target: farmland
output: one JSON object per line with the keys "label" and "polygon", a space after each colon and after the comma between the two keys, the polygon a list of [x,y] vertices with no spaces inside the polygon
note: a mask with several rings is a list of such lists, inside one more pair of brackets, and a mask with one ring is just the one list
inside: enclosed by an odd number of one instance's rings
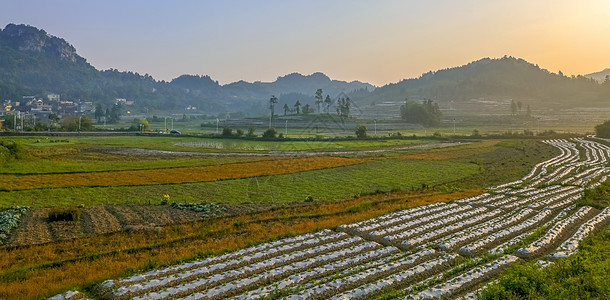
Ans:
{"label": "farmland", "polygon": [[[233,149],[219,152],[184,151],[184,144],[207,143],[181,136],[171,153],[134,150],[170,151],[170,142],[139,141],[138,147],[126,148],[129,142],[115,137],[110,140],[83,138],[58,146],[23,138],[31,159],[11,162],[0,176],[5,179],[0,203],[7,208],[26,204],[29,208],[0,250],[0,298],[40,298],[77,288],[92,297],[119,299],[190,298],[285,299],[458,297],[475,291],[505,270],[525,262],[547,261],[551,265],[561,257],[572,257],[581,242],[607,225],[609,214],[602,202],[580,201],[581,195],[605,181],[609,147],[590,139],[520,140],[488,140],[445,144],[434,141],[393,142],[382,152],[365,152],[380,146],[381,141],[359,141],[298,154],[276,155],[275,150],[236,153]],[[82,219],[74,222],[47,222],[50,207],[81,205]],[[208,204],[205,214],[160,204],[166,194],[171,202]],[[46,167],[36,169],[33,160]]]}
{"label": "farmland", "polygon": [[[594,187],[604,181],[606,176],[605,166],[610,148],[595,142],[580,139],[546,141],[562,151],[559,156],[536,165],[529,174],[518,180],[491,188],[489,192],[477,196],[459,199],[449,203],[437,203],[413,208],[350,224],[340,225],[334,230],[325,230],[266,243],[225,254],[104,282],[97,286],[99,294],[111,299],[169,299],[173,298],[206,299],[232,298],[237,299],[275,298],[288,299],[343,299],[368,298],[392,291],[394,296],[403,295],[409,299],[456,297],[473,291],[503,269],[520,261],[540,260],[551,265],[555,259],[572,255],[580,242],[589,233],[603,228],[610,220],[610,209],[599,210],[589,206],[575,206],[585,188]],[[582,161],[579,149],[585,149]]]}

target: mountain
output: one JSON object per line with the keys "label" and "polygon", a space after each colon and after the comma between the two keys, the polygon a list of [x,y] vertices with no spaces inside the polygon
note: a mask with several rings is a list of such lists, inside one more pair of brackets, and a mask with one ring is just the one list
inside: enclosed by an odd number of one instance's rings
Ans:
{"label": "mountain", "polygon": [[610,77],[610,68],[607,68],[602,71],[585,75],[584,75],[585,77],[594,79],[600,83],[605,81],[607,77]]}
{"label": "mountain", "polygon": [[593,104],[610,100],[608,88],[599,84],[595,80],[582,76],[567,77],[560,73],[556,74],[521,59],[506,56],[498,59],[484,58],[462,66],[424,73],[418,78],[407,79],[378,88],[361,100],[370,101],[381,100],[402,101],[406,98],[413,99],[419,99],[428,98],[438,102],[463,101],[476,98],[517,99],[535,100],[537,107],[551,105],[574,106],[585,104]]}
{"label": "mountain", "polygon": [[137,107],[168,110],[181,110],[188,106],[195,106],[207,113],[246,111],[256,114],[266,112],[264,102],[268,101],[271,95],[299,95],[300,99],[312,98],[317,89],[321,88],[333,97],[342,92],[349,94],[355,92],[360,93],[375,89],[372,85],[360,82],[347,82],[332,80],[322,73],[317,73],[307,76],[295,73],[280,77],[274,82],[265,83],[259,82],[249,83],[242,81],[222,86],[208,76],[192,75],[181,75],[170,82],[158,81],[147,74],[143,75],[132,72],[120,72],[114,69],[99,71],[88,63],[85,58],[78,55],[75,48],[63,39],[51,35],[43,30],[27,25],[8,24],[0,33],[0,100],[9,99],[17,100],[24,96],[35,96],[42,97],[50,93],[61,94],[61,99],[91,101],[109,106],[113,104],[117,97],[135,101]]}

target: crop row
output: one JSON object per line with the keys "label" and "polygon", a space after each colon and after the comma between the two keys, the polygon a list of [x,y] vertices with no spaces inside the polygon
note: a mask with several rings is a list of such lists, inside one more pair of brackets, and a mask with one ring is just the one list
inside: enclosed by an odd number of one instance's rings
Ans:
{"label": "crop row", "polygon": [[530,258],[540,251],[545,250],[549,247],[562,236],[564,232],[568,230],[570,226],[586,218],[589,213],[592,212],[592,208],[588,206],[582,207],[573,214],[561,221],[556,224],[543,235],[543,236],[526,247],[522,248],[517,251],[517,255],[524,258]]}
{"label": "crop row", "polygon": [[591,219],[582,225],[578,229],[573,236],[563,242],[549,257],[553,259],[566,257],[572,255],[576,251],[580,241],[590,234],[592,232],[606,224],[610,221],[610,208],[605,208],[602,212]]}

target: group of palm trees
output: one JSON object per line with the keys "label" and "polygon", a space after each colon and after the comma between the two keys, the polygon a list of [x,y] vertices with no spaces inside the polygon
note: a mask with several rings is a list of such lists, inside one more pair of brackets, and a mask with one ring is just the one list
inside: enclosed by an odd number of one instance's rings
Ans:
{"label": "group of palm trees", "polygon": [[[324,104],[323,110],[326,114],[330,113],[330,108],[332,104],[332,98],[328,95],[324,98],[322,89],[317,89],[314,98],[318,113],[322,113],[321,105]],[[294,111],[298,116],[301,112],[304,114],[308,114],[314,112],[308,103],[301,109],[302,105],[298,99],[294,105],[294,109],[293,111],[287,103],[283,105],[284,115]],[[348,97],[344,98],[340,98],[337,102],[337,114],[341,116],[349,116],[349,111],[351,104],[351,99]],[[273,118],[275,115],[274,109],[276,104],[278,103],[278,99],[274,94],[269,101],[269,106],[271,113],[270,117]]]}

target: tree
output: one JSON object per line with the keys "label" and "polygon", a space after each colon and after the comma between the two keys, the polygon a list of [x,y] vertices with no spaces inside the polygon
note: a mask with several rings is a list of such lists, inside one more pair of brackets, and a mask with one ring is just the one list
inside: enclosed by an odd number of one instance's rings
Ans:
{"label": "tree", "polygon": [[416,103],[412,101],[405,100],[405,104],[400,107],[400,114],[402,119],[407,122],[417,124],[421,124],[427,127],[436,126],[440,124],[440,119],[442,115],[439,108],[438,104],[429,99],[425,99],[423,104]]}
{"label": "tree", "polygon": [[104,110],[101,103],[97,103],[95,108],[95,112],[94,115],[97,123],[101,122],[101,118],[104,117]]}
{"label": "tree", "polygon": [[74,132],[79,130],[79,126],[81,131],[93,131],[94,129],[93,122],[89,117],[85,116],[72,116],[65,118],[62,122],[62,126],[63,130],[68,131]]}
{"label": "tree", "polygon": [[149,122],[144,118],[140,119],[134,119],[129,129],[131,131],[142,131],[142,132],[151,130],[150,129]]}
{"label": "tree", "polygon": [[283,107],[284,113],[285,117],[290,110],[289,106],[286,104],[285,103]]}
{"label": "tree", "polygon": [[255,130],[255,128],[251,127],[247,129],[249,130],[248,131],[246,135],[248,137],[256,137]]}
{"label": "tree", "polygon": [[55,127],[59,122],[60,119],[59,118],[57,114],[53,113],[50,113],[48,117],[51,121],[51,128]]}
{"label": "tree", "polygon": [[324,101],[325,107],[326,114],[327,113],[329,113],[330,107],[332,103],[332,101],[329,95],[327,95]]}
{"label": "tree", "polygon": [[272,120],[274,116],[274,107],[278,102],[278,98],[274,95],[273,94],[269,101],[270,114],[269,127],[270,128],[271,128],[272,122]]}
{"label": "tree", "polygon": [[308,114],[312,113],[312,109],[313,110],[310,106],[311,105],[307,104],[303,107],[303,114],[307,115]]}
{"label": "tree", "polygon": [[231,127],[227,126],[226,125],[223,129],[222,134],[222,136],[229,137],[233,135],[233,129]]}
{"label": "tree", "polygon": [[275,104],[279,103],[278,102],[278,98],[274,95],[273,94],[269,101],[269,106],[271,113],[271,118],[275,117],[274,116],[274,110]]}
{"label": "tree", "polygon": [[322,89],[317,89],[316,93],[315,94],[315,104],[317,107],[318,113],[320,113],[320,104],[323,103],[323,93]]}
{"label": "tree", "polygon": [[357,138],[366,138],[367,136],[367,127],[364,125],[360,125],[356,127],[355,132]]}
{"label": "tree", "polygon": [[297,115],[300,114],[300,110],[301,104],[299,100],[298,99],[294,105],[295,109],[296,109],[296,113]]}
{"label": "tree", "polygon": [[110,109],[108,119],[108,123],[117,123],[120,119],[120,118],[123,113],[124,109],[122,104],[120,103],[122,102],[118,102]]}
{"label": "tree", "polygon": [[511,100],[511,111],[512,115],[516,115],[517,109],[517,105],[514,100]]}
{"label": "tree", "polygon": [[603,123],[599,125],[595,126],[595,131],[597,136],[601,138],[610,138],[610,120],[608,120]]}

